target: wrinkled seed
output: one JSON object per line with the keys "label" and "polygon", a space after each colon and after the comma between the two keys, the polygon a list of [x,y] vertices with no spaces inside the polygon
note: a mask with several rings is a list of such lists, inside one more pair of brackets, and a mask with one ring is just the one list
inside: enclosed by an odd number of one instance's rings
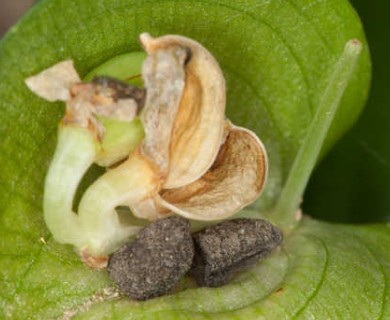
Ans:
{"label": "wrinkled seed", "polygon": [[271,250],[282,242],[283,236],[280,230],[267,221],[259,219],[237,219],[226,221],[206,229],[197,233],[193,236],[195,247],[195,252],[194,261],[191,269],[191,273],[199,286],[215,287],[223,285],[229,282],[236,272],[242,269],[250,267],[269,254]]}
{"label": "wrinkled seed", "polygon": [[178,282],[185,273],[190,269],[193,258],[194,251],[193,242],[191,236],[189,222],[183,218],[179,217],[171,217],[158,220],[140,231],[136,239],[132,244],[126,245],[121,248],[110,257],[108,265],[108,272],[110,276],[118,285],[121,291],[133,299],[138,300],[144,300],[163,295],[169,292]]}

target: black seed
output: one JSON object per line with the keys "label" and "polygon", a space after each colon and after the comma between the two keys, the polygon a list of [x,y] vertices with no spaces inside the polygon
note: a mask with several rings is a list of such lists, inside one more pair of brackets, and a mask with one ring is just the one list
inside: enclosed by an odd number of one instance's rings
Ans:
{"label": "black seed", "polygon": [[199,286],[215,287],[223,285],[229,282],[234,274],[241,269],[246,268],[256,263],[270,253],[272,249],[282,242],[283,236],[280,230],[267,221],[259,219],[237,219],[226,221],[214,226],[208,228],[194,235],[195,255],[191,272]]}
{"label": "black seed", "polygon": [[186,272],[190,269],[194,253],[193,243],[190,232],[190,226],[188,221],[180,217],[169,217],[155,222],[140,231],[136,239],[132,244],[124,246],[111,256],[108,265],[108,271],[111,278],[118,284],[121,291],[136,300],[144,300],[163,295],[169,292]]}

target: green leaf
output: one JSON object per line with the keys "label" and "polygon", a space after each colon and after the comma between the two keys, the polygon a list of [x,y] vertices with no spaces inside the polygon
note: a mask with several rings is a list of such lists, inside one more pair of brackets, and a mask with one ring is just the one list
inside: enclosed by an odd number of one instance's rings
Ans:
{"label": "green leaf", "polygon": [[389,282],[390,266],[389,253],[380,244],[390,240],[389,227],[372,226],[363,228],[331,225],[312,221],[305,221],[302,226],[289,237],[282,249],[253,271],[243,274],[236,282],[219,289],[194,289],[141,304],[131,302],[125,299],[97,303],[86,312],[82,312],[76,319],[122,319],[126,317],[133,319],[384,319],[390,313],[389,293]]}
{"label": "green leaf", "polygon": [[[305,220],[303,224],[288,237],[282,248],[272,254],[268,259],[251,270],[242,274],[227,286],[215,289],[200,288],[195,289],[189,284],[182,284],[188,288],[179,293],[141,303],[131,301],[126,298],[118,298],[104,272],[93,272],[82,266],[71,250],[53,243],[37,243],[38,250],[34,253],[21,250],[15,253],[2,252],[1,262],[4,275],[4,262],[8,258],[7,279],[12,281],[3,281],[3,292],[1,298],[3,318],[20,319],[52,319],[67,315],[77,315],[76,319],[208,319],[306,319],[383,319],[390,315],[390,253],[382,244],[390,241],[389,227],[382,226],[358,227],[334,225]],[[26,270],[18,270],[25,260],[32,262]],[[17,239],[22,244],[24,240]]]}
{"label": "green leaf", "polygon": [[82,76],[111,58],[128,52],[140,50],[137,40],[139,32],[148,31],[154,36],[171,33],[181,34],[195,39],[205,45],[220,62],[228,83],[228,116],[236,123],[254,130],[263,140],[269,153],[271,167],[267,191],[254,208],[271,209],[278,197],[331,75],[334,66],[348,40],[356,37],[364,43],[364,51],[358,63],[358,68],[347,89],[323,150],[327,151],[357,118],[366,97],[370,71],[368,51],[359,19],[346,0],[288,0],[203,1],[59,0],[43,0],[0,42],[0,213],[0,319],[58,318],[75,313],[81,318],[187,319],[206,318],[276,319],[294,317],[304,319],[311,318],[369,319],[389,316],[389,253],[381,244],[390,242],[388,227],[360,227],[336,226],[307,220],[287,237],[284,247],[261,264],[238,277],[233,283],[219,289],[193,289],[189,280],[183,283],[181,293],[142,303],[133,303],[126,299],[118,299],[105,272],[92,271],[83,266],[71,248],[54,243],[44,225],[41,205],[43,182],[56,142],[57,125],[63,111],[63,105],[47,103],[30,93],[24,84],[24,79],[62,60],[72,58]]}

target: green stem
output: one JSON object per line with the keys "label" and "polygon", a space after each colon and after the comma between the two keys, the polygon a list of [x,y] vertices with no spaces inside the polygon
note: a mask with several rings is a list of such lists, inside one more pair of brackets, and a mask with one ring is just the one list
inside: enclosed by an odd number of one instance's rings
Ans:
{"label": "green stem", "polygon": [[[142,124],[138,118],[130,122],[100,118],[99,121],[104,125],[105,133],[102,143],[98,141],[95,134],[87,128],[82,128],[75,125],[60,125],[57,148],[46,178],[44,196],[44,215],[46,224],[56,240],[61,243],[73,244],[79,251],[87,248],[89,253],[100,255],[116,248],[118,241],[133,233],[138,228],[122,226],[116,213],[115,208],[117,202],[109,202],[114,198],[119,196],[106,193],[107,190],[100,193],[84,206],[80,203],[82,214],[77,214],[72,210],[75,195],[78,187],[85,173],[94,162],[104,166],[109,166],[127,157],[136,147],[142,139],[144,135]],[[142,62],[145,58],[145,53],[136,52],[116,57],[100,66],[89,74],[89,78],[101,74],[125,79],[141,72]],[[102,199],[108,199],[102,204]],[[108,174],[109,178],[114,174]],[[115,182],[120,181],[118,177]],[[103,185],[98,183],[97,187]],[[91,200],[91,196],[86,198]]]}
{"label": "green stem", "polygon": [[307,135],[297,155],[292,167],[286,183],[283,189],[275,210],[275,219],[283,229],[291,229],[298,221],[296,217],[296,212],[300,205],[302,195],[316,163],[333,119],[337,111],[344,93],[355,69],[359,57],[362,50],[362,44],[357,40],[349,40],[335,67],[328,84],[320,101],[320,104],[308,131]]}
{"label": "green stem", "polygon": [[136,154],[132,154],[126,161],[114,169],[108,171],[97,180],[86,190],[80,203],[78,212],[81,225],[86,235],[87,241],[84,245],[92,255],[99,255],[111,253],[130,236],[135,234],[139,229],[138,227],[122,225],[115,208],[121,205],[129,203],[137,203],[149,197],[157,192],[157,177],[153,167],[141,157]]}
{"label": "green stem", "polygon": [[[80,250],[88,248],[88,252],[98,255],[106,254],[111,250],[115,250],[119,242],[138,231],[139,228],[122,226],[114,209],[129,197],[128,193],[135,192],[142,197],[141,189],[133,189],[125,182],[120,182],[129,174],[134,174],[135,169],[123,170],[123,165],[116,169],[110,171],[104,175],[105,179],[100,179],[87,190],[85,200],[80,202],[78,215],[72,210],[75,193],[85,173],[101,153],[101,146],[94,134],[87,129],[69,125],[71,126],[60,126],[57,148],[46,178],[44,200],[44,215],[46,224],[56,240],[61,243],[72,244]],[[134,129],[130,124],[127,133],[130,140],[128,145],[136,145],[140,140],[140,135],[133,132],[142,133],[142,131]],[[143,186],[142,181],[139,183],[133,182],[139,187]],[[91,199],[91,190],[100,190],[92,193],[93,195]],[[121,196],[124,192],[124,198],[122,202]],[[113,145],[117,145],[114,138]],[[145,179],[145,183],[150,182]]]}
{"label": "green stem", "polygon": [[44,202],[44,216],[46,224],[56,240],[61,243],[65,243],[72,244],[79,247],[83,241],[83,233],[79,225],[78,217],[72,210],[74,197],[78,186],[82,178],[87,170],[94,161],[99,149],[97,139],[86,129],[73,126],[60,126],[56,151],[48,172],[45,183]]}

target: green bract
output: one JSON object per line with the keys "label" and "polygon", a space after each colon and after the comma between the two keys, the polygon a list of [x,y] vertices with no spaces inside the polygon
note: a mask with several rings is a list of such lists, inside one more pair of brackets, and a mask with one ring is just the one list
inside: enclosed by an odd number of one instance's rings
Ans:
{"label": "green bract", "polygon": [[[140,49],[136,38],[145,30],[156,36],[166,34],[180,34],[196,39],[213,53],[221,65],[228,83],[228,116],[234,121],[255,131],[265,143],[270,159],[270,173],[266,191],[256,204],[241,214],[249,216],[267,215],[273,212],[297,154],[323,98],[347,41],[357,38],[363,43],[363,49],[325,142],[323,153],[354,123],[366,99],[370,72],[368,51],[360,21],[346,0],[322,0],[314,2],[306,0],[278,1],[259,0],[233,1],[161,1],[97,0],[43,0],[0,42],[0,189],[0,282],[0,318],[22,319],[74,317],[88,319],[110,318],[115,319],[207,319],[212,318],[275,319],[288,318],[377,319],[389,317],[389,284],[390,254],[382,245],[390,241],[389,228],[385,226],[359,227],[330,225],[306,219],[286,237],[285,245],[262,264],[242,274],[232,283],[220,289],[196,289],[184,281],[180,293],[138,304],[118,297],[104,272],[91,271],[83,266],[72,249],[54,242],[43,222],[42,207],[43,182],[56,145],[57,125],[63,112],[62,104],[49,104],[30,93],[24,84],[24,79],[66,59],[74,59],[77,70],[84,76],[111,58]],[[277,224],[283,222],[277,214],[268,216]]]}

